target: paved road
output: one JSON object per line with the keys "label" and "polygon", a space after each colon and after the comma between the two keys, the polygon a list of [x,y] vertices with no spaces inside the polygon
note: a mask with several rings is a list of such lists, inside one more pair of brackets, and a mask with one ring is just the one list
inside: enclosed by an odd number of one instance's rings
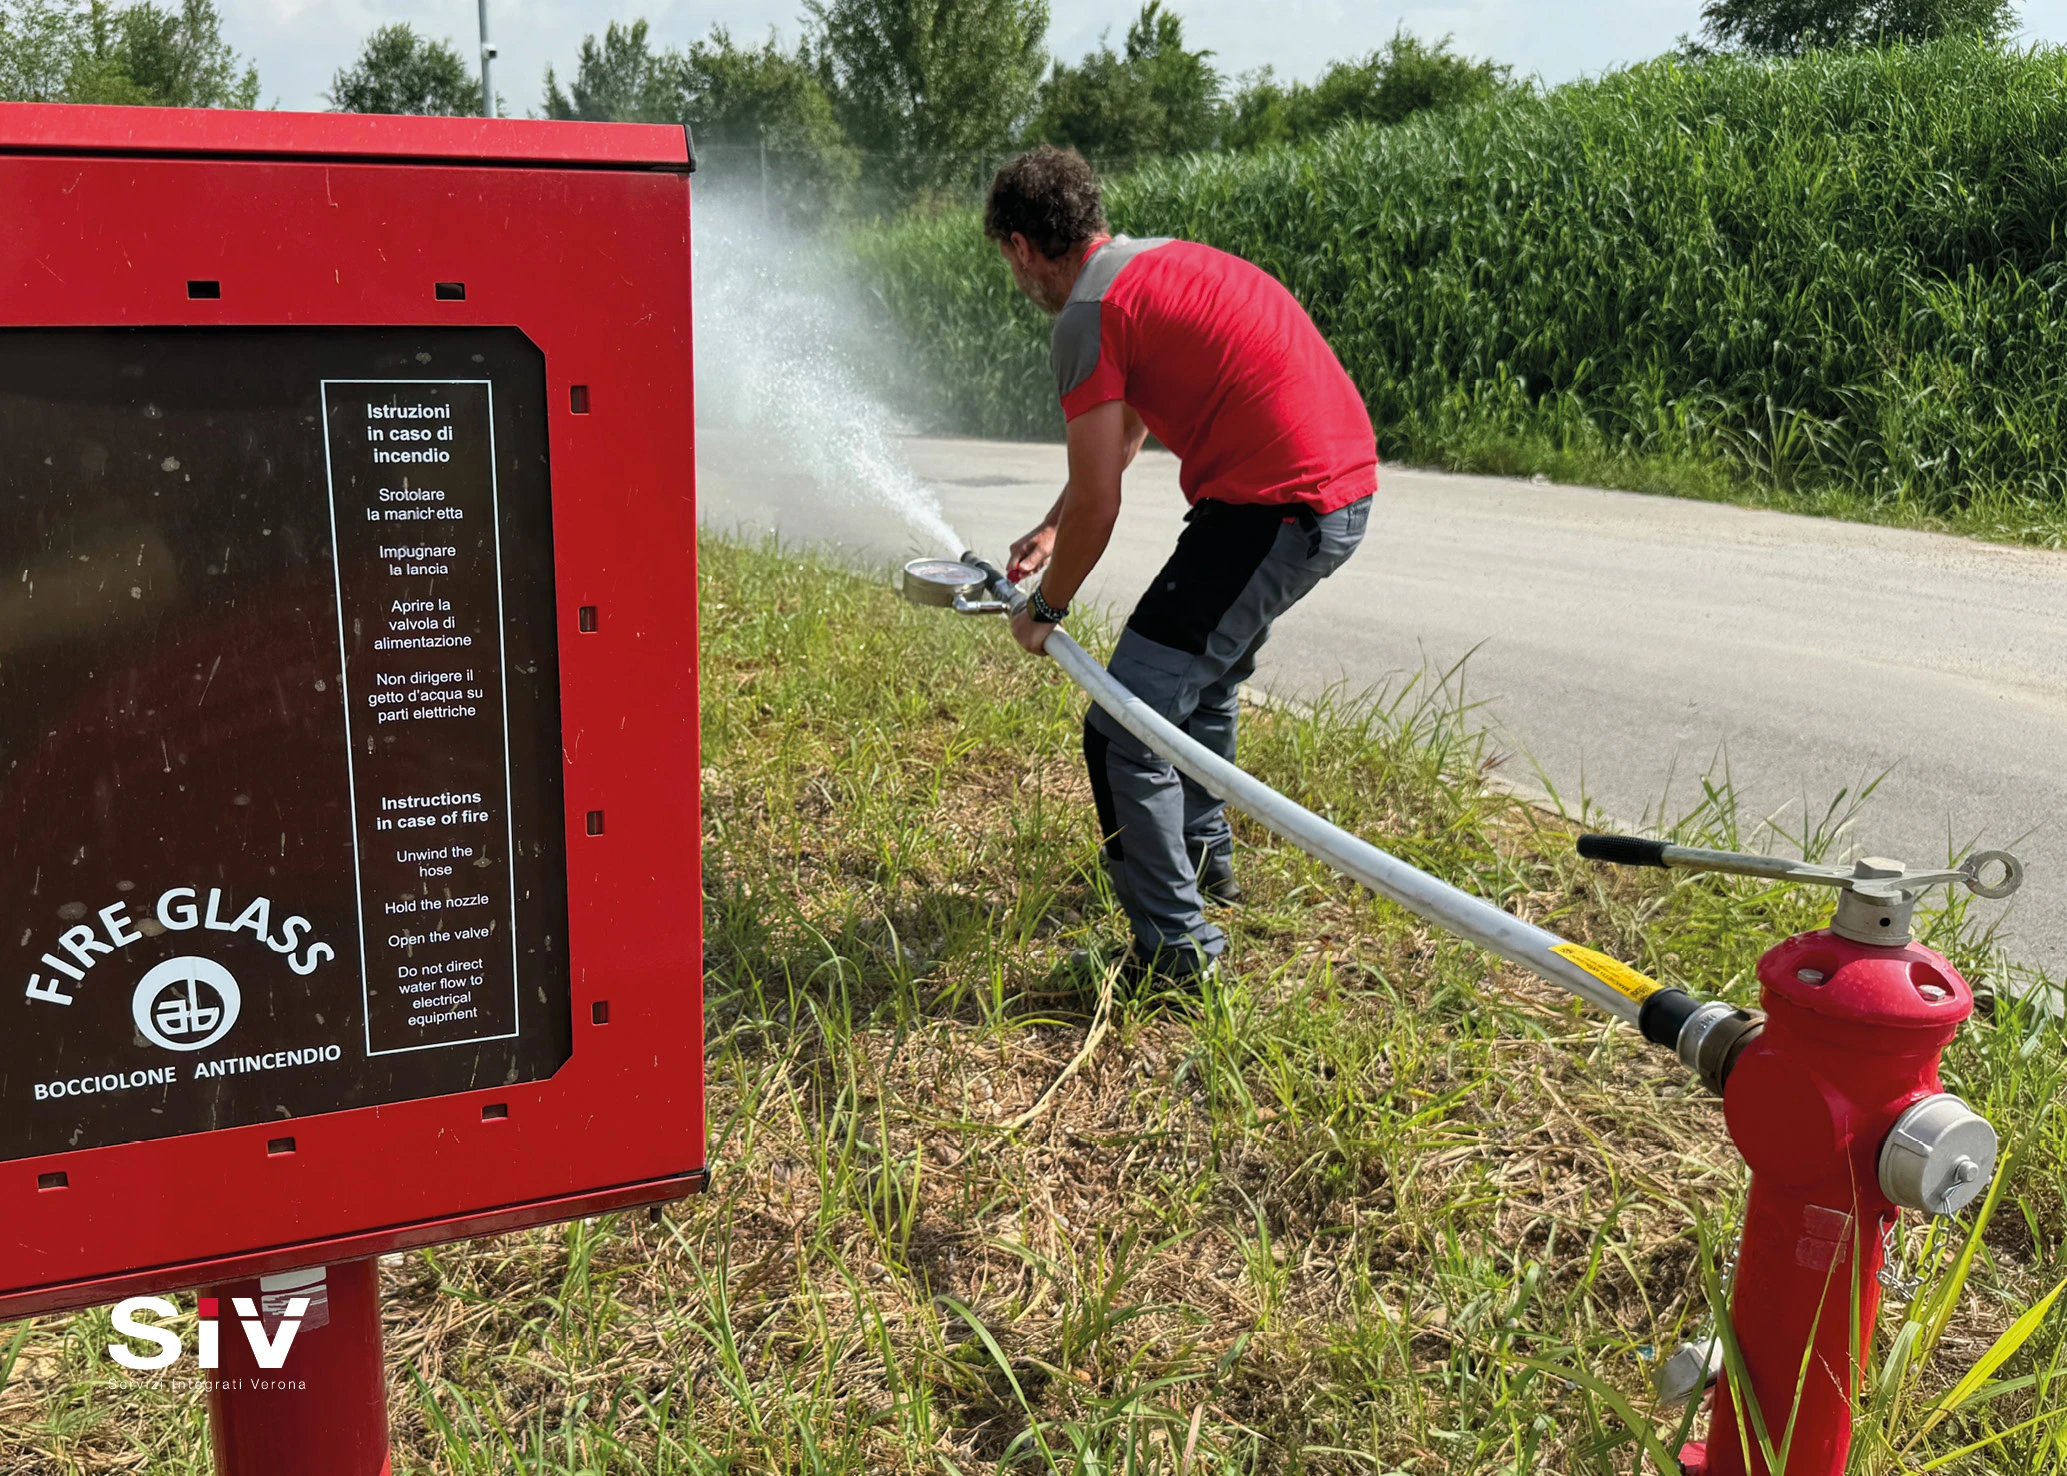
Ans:
{"label": "paved road", "polygon": [[[1772,815],[1793,832],[1840,794],[1885,775],[1853,832],[1865,852],[1941,862],[1949,844],[2014,847],[2031,877],[2003,924],[2013,954],[2060,977],[2067,966],[2067,555],[1643,495],[1388,469],[1363,552],[1281,623],[1258,672],[1266,687],[1290,697],[1464,661],[1467,690],[1510,755],[1505,773],[1634,821],[1679,815],[1699,801],[1703,775],[1728,773],[1747,817]],[[875,562],[926,551],[904,527],[867,507],[834,503],[746,437],[706,432],[699,450],[703,520],[714,527],[775,531]],[[1052,502],[1064,469],[1059,446],[915,439],[905,454],[966,540],[995,557]],[[1122,609],[1139,593],[1175,539],[1183,508],[1172,457],[1149,452],[1129,475],[1120,527],[1088,593]]]}

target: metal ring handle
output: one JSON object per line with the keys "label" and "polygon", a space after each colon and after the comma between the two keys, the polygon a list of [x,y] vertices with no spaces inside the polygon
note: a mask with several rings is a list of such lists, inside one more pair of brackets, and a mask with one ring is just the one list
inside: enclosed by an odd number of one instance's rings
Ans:
{"label": "metal ring handle", "polygon": [[[1966,859],[1959,869],[1969,890],[1981,898],[1995,900],[2006,898],[2018,891],[2023,882],[2025,870],[2022,862],[2008,852],[1997,850],[1977,853]],[[1999,863],[2003,870],[2002,879],[1993,883],[1984,882],[1983,877],[1988,868]]]}

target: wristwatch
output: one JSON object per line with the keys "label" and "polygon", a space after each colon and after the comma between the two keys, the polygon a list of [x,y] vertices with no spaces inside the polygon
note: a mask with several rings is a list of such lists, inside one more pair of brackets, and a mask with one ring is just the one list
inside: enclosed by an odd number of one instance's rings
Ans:
{"label": "wristwatch", "polygon": [[1068,605],[1057,609],[1047,601],[1041,589],[1037,588],[1032,593],[1029,600],[1029,607],[1032,619],[1036,622],[1054,625],[1060,624],[1065,618],[1068,612]]}

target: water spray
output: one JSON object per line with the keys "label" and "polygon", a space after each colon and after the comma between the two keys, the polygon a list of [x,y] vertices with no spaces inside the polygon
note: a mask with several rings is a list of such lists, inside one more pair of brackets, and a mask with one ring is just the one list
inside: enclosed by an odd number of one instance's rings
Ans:
{"label": "water spray", "polygon": [[[1665,987],[1613,958],[1569,941],[1424,873],[1317,816],[1195,742],[1121,685],[1059,626],[1047,639],[1046,652],[1104,710],[1181,772],[1282,839],[1395,903],[1637,1027],[1650,1042],[1672,1050],[1724,1104],[1730,1136],[1754,1173],[1729,1312],[1748,1381],[1769,1427],[1792,1426],[1784,1474],[1738,1438],[1738,1390],[1720,1390],[1709,1443],[1690,1445],[1681,1457],[1688,1476],[1842,1476],[1850,1447],[1856,1354],[1872,1337],[1886,1250],[1902,1209],[1954,1216],[1984,1192],[1996,1172],[1996,1129],[1942,1085],[1939,1056],[1974,1010],[1972,990],[1945,957],[1913,940],[1914,909],[1929,889],[1952,884],[1986,900],[2008,898],[2023,882],[2023,865],[2005,851],[1981,852],[1954,869],[1912,870],[1899,862],[1870,857],[1844,869],[1620,836],[1582,835],[1578,854],[1603,863],[1746,875],[1833,888],[1840,894],[1830,926],[1781,942],[1760,961],[1762,1013]],[[974,615],[1016,613],[1027,597],[994,566],[966,551],[959,560],[921,560],[905,566],[900,590],[912,603]],[[1670,1362],[1694,1367],[1684,1393],[1694,1393],[1715,1359],[1690,1346]]]}
{"label": "water spray", "polygon": [[701,430],[721,425],[752,435],[758,454],[776,457],[803,473],[826,504],[880,509],[909,526],[915,538],[910,550],[950,554],[962,545],[935,492],[916,475],[903,457],[900,418],[885,401],[881,387],[910,378],[882,327],[864,308],[867,296],[839,255],[818,242],[766,221],[736,198],[711,193],[700,200],[695,255],[699,303],[696,413]]}

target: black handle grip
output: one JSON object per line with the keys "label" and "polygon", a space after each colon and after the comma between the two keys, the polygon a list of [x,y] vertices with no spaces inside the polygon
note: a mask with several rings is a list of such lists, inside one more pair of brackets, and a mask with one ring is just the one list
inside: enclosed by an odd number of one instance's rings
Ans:
{"label": "black handle grip", "polygon": [[1010,603],[1015,613],[1027,600],[1027,596],[1011,584],[1003,570],[983,559],[973,551],[965,551],[961,558],[962,562],[980,570],[985,576],[989,591],[993,597]]}
{"label": "black handle grip", "polygon": [[1596,834],[1585,834],[1577,839],[1577,852],[1583,859],[1617,865],[1665,868],[1667,863],[1664,857],[1667,842],[1636,837]]}

